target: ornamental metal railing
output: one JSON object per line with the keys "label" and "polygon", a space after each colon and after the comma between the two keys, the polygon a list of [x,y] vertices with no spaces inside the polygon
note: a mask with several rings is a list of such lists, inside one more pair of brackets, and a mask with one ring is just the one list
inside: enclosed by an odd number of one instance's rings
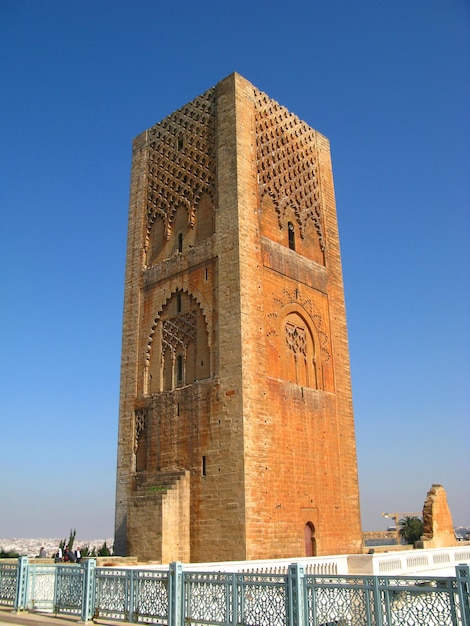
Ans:
{"label": "ornamental metal railing", "polygon": [[129,569],[107,568],[95,568],[95,593],[93,601],[93,614],[102,618],[132,622],[148,622],[160,624],[169,624],[169,571]]}
{"label": "ornamental metal railing", "polygon": [[470,576],[468,565],[457,565],[454,577],[347,575],[312,575],[305,572],[304,565],[292,563],[286,573],[257,573],[185,571],[181,563],[172,563],[167,569],[96,567],[95,560],[87,560],[82,564],[40,564],[21,557],[16,564],[0,563],[0,604],[17,612],[28,611],[76,617],[77,622],[87,622],[96,618],[134,623],[148,623],[172,626],[341,626],[470,626],[469,588]]}
{"label": "ornamental metal railing", "polygon": [[0,565],[0,604],[9,607],[14,607],[15,603],[18,574],[18,568],[17,564],[5,563]]}
{"label": "ornamental metal railing", "polygon": [[368,577],[350,576],[338,577],[334,580],[330,578],[306,577],[308,624],[330,624],[390,626],[414,625],[419,626],[449,626],[469,624],[468,597],[468,566],[456,567],[456,578],[434,577],[384,577],[372,576]]}

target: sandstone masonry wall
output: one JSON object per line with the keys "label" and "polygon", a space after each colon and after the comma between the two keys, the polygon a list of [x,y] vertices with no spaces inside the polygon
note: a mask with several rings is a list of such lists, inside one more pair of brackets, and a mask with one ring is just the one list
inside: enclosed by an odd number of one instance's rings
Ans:
{"label": "sandstone masonry wall", "polygon": [[200,561],[285,557],[361,551],[361,537],[355,440],[341,264],[329,144],[325,138],[235,73],[138,137],[134,143],[124,315],[116,511],[116,550],[143,558]]}

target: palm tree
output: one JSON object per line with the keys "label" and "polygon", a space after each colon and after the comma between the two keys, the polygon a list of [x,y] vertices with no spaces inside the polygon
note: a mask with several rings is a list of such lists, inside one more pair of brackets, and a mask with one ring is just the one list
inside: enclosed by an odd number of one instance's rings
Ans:
{"label": "palm tree", "polygon": [[423,523],[421,519],[415,516],[406,516],[399,520],[399,534],[402,538],[406,544],[413,544],[418,541],[419,541],[423,533],[424,527]]}

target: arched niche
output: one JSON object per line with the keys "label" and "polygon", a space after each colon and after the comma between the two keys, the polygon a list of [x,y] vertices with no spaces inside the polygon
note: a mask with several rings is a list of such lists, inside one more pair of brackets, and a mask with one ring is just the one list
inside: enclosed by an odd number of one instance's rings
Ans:
{"label": "arched niche", "polygon": [[136,410],[134,414],[134,443],[135,465],[135,471],[140,472],[146,470],[147,466],[148,432],[147,433],[148,422],[147,415],[145,410]]}
{"label": "arched niche", "polygon": [[302,236],[298,244],[297,249],[300,254],[321,265],[325,265],[325,256],[320,236],[318,230],[320,218],[317,218],[317,224],[311,216],[305,222]]}
{"label": "arched niche", "polygon": [[317,547],[315,533],[315,528],[312,522],[310,521],[305,524],[304,529],[305,551],[305,557],[313,557],[317,555]]}
{"label": "arched niche", "polygon": [[215,230],[215,220],[213,200],[210,194],[206,192],[202,194],[196,207],[195,216],[195,239],[196,243],[205,240],[213,234]]}
{"label": "arched niche", "polygon": [[325,258],[319,231],[320,225],[320,218],[311,211],[309,213],[300,211],[286,200],[281,206],[277,198],[267,192],[261,199],[259,216],[260,222],[260,231],[262,235],[279,244],[294,251],[298,254],[324,266]]}
{"label": "arched niche", "polygon": [[158,262],[170,257],[175,254],[184,252],[195,243],[195,233],[187,207],[183,205],[179,205],[168,215],[158,214],[154,217],[147,234],[147,245],[146,265],[151,266]]}
{"label": "arched niche", "polygon": [[210,377],[211,373],[210,360],[210,352],[207,325],[201,306],[190,293],[182,291],[175,291],[165,304],[159,316],[155,321],[149,339],[147,349],[147,366],[145,374],[145,392],[149,395],[183,386]]}
{"label": "arched niche", "polygon": [[173,214],[170,222],[171,236],[170,238],[172,243],[171,250],[171,254],[182,253],[186,251],[189,247],[194,245],[195,239],[195,233],[190,221],[190,217],[188,213],[188,209],[185,206],[181,205],[176,208]]}
{"label": "arched niche", "polygon": [[165,254],[168,254],[170,247],[166,238],[165,233],[166,228],[164,219],[162,215],[157,215],[153,221],[148,232],[147,252],[146,265],[150,266],[156,263],[159,259],[164,258]]}
{"label": "arched niche", "polygon": [[265,193],[261,200],[259,216],[260,224],[260,231],[263,236],[279,244],[284,245],[284,235],[281,230],[279,222],[279,217],[274,198],[272,195]]}
{"label": "arched niche", "polygon": [[282,378],[298,385],[318,389],[322,388],[321,366],[318,342],[313,327],[301,310],[292,309],[287,311],[282,319],[279,337],[280,341],[279,352],[281,356],[281,374]]}

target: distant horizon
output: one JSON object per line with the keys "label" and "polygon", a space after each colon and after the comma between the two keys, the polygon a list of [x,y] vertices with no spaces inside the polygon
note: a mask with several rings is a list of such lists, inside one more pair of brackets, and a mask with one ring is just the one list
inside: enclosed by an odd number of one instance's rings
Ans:
{"label": "distant horizon", "polygon": [[[67,540],[69,535],[48,536],[44,536],[40,535],[36,536],[18,536],[0,537],[0,548],[2,548],[1,541],[6,540],[29,540],[34,541],[39,539],[56,540]],[[74,543],[88,541],[94,542],[99,541],[110,540],[114,541],[114,534],[110,534],[112,535],[104,536],[82,537],[77,535]],[[392,529],[390,524],[383,528],[374,528],[366,529],[362,528],[362,532],[386,532],[389,528]],[[452,525],[454,530],[459,530],[461,529],[470,531],[470,522],[467,524]]]}
{"label": "distant horizon", "polygon": [[[40,536],[22,537],[11,536],[9,537],[0,537],[0,541],[5,539],[34,540],[41,539],[58,540],[62,541],[63,539],[67,540],[69,535],[65,536],[56,535],[58,536],[47,536],[38,535]],[[113,534],[108,536],[94,536],[93,538],[85,537],[76,537],[74,542],[81,541],[98,541],[103,540],[114,539]]]}

